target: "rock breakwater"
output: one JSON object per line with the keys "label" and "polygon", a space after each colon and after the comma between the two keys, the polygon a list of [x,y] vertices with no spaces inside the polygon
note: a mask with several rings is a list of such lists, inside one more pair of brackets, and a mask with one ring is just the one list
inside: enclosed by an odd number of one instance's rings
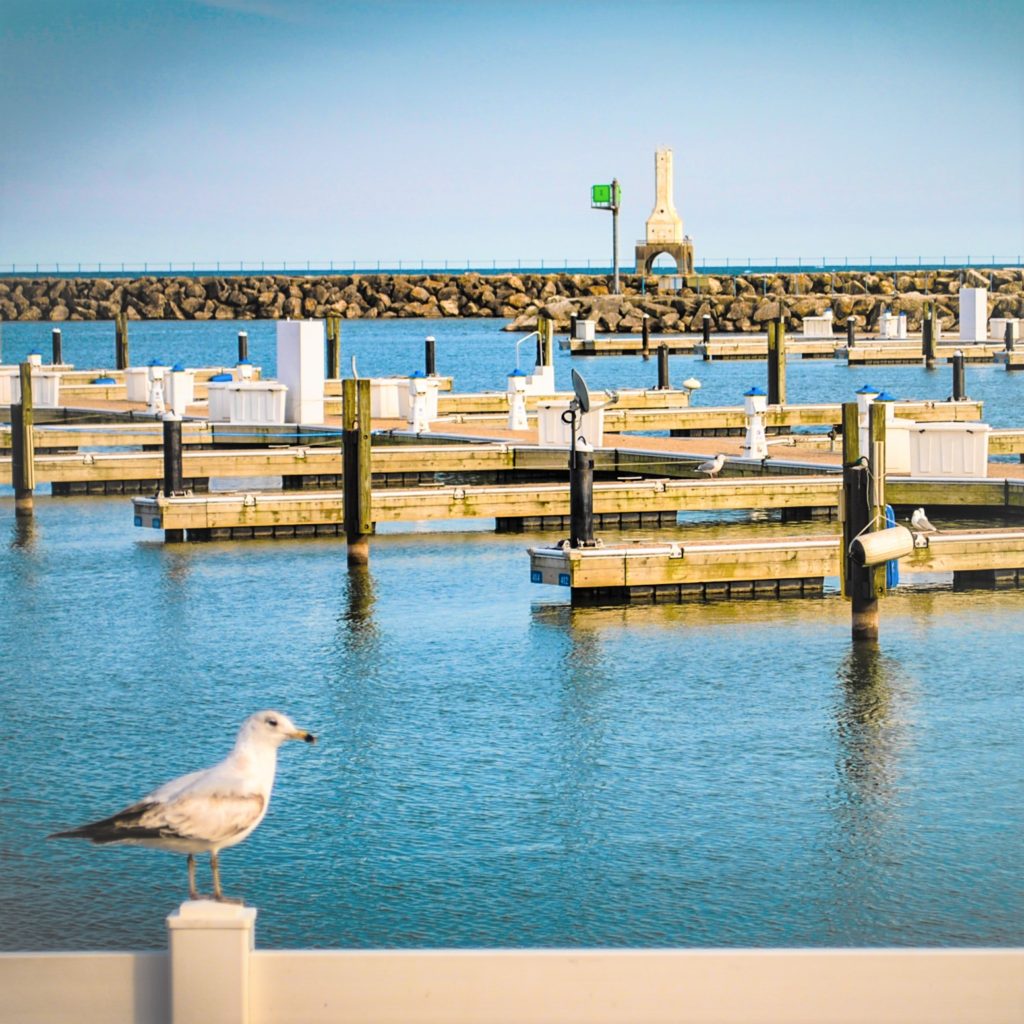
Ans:
{"label": "rock breakwater", "polygon": [[882,311],[906,312],[910,329],[918,329],[925,303],[935,302],[944,330],[956,326],[960,286],[988,288],[990,316],[1024,316],[1024,269],[997,270],[951,269],[939,271],[809,273],[699,277],[692,286],[671,292],[657,292],[658,279],[624,276],[621,295],[610,295],[610,277],[560,274],[484,275],[473,273],[442,275],[396,275],[141,277],[137,279],[16,277],[0,279],[0,320],[109,320],[122,311],[131,319],[170,320],[321,318],[333,313],[348,319],[410,317],[493,317],[508,321],[507,330],[533,330],[540,315],[553,318],[559,331],[567,329],[571,315],[595,321],[598,332],[639,333],[646,313],[652,332],[699,331],[706,313],[715,332],[759,332],[768,320],[784,314],[791,329],[798,329],[802,317],[832,310],[838,326],[852,315],[859,329],[871,329]]}

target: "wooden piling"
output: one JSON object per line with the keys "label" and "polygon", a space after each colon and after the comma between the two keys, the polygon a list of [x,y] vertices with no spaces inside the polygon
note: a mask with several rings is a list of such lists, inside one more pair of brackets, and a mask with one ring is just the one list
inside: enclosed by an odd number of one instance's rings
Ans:
{"label": "wooden piling", "polygon": [[922,323],[922,348],[926,369],[934,369],[936,364],[936,351],[934,331],[935,324],[934,319],[934,306],[926,307]]}
{"label": "wooden piling", "polygon": [[851,315],[847,317],[846,326],[847,347],[851,348],[855,346],[856,338],[856,320],[855,316]]}
{"label": "wooden piling", "polygon": [[1011,322],[1007,322],[1004,327],[1004,348],[1006,352],[1012,352],[1014,349],[1014,326]]}
{"label": "wooden piling", "polygon": [[657,390],[669,390],[671,386],[670,384],[669,361],[669,350],[667,344],[663,342],[658,348],[658,379]]}
{"label": "wooden piling", "polygon": [[115,315],[115,351],[116,369],[125,370],[129,365],[128,325],[127,312],[121,312]]}
{"label": "wooden piling", "polygon": [[548,366],[553,365],[554,321],[542,312],[538,317],[538,334],[542,358],[539,365]]}
{"label": "wooden piling", "polygon": [[962,401],[966,399],[965,382],[965,358],[962,351],[957,350],[952,357],[952,397],[953,401]]}
{"label": "wooden piling", "polygon": [[851,599],[853,640],[878,640],[878,600],[872,568],[858,565],[850,556],[850,548],[854,539],[869,529],[873,514],[871,490],[871,477],[867,461],[859,450],[858,408],[856,402],[843,404],[843,490],[842,494],[843,548],[840,562],[844,594]]}
{"label": "wooden piling", "polygon": [[326,319],[327,369],[327,379],[339,379],[341,375],[341,319],[339,314],[329,314]]}
{"label": "wooden piling", "polygon": [[786,357],[785,334],[781,324],[773,321],[768,323],[768,405],[781,405],[786,403]]}
{"label": "wooden piling", "polygon": [[366,565],[369,561],[369,536],[372,532],[371,507],[371,415],[370,382],[368,378],[343,380],[343,515],[346,534],[349,565]]}
{"label": "wooden piling", "polygon": [[54,365],[62,365],[63,361],[62,352],[62,332],[60,328],[54,328],[51,333],[52,349],[52,356],[51,363]]}
{"label": "wooden piling", "polygon": [[[166,497],[184,493],[183,476],[182,421],[176,417],[163,419],[163,490]],[[181,529],[164,529],[164,542],[177,543],[185,540],[185,531]]]}
{"label": "wooden piling", "polygon": [[428,377],[437,375],[436,368],[436,339],[432,336],[425,337],[425,373]]}
{"label": "wooden piling", "polygon": [[32,366],[27,361],[21,363],[19,370],[20,402],[11,406],[12,481],[15,493],[15,517],[31,517],[34,512],[34,500],[33,493],[35,482],[34,447],[34,414],[31,378]]}
{"label": "wooden piling", "polygon": [[593,488],[594,453],[574,448],[570,455],[570,547],[578,547],[592,545],[594,541]]}
{"label": "wooden piling", "polygon": [[650,349],[649,314],[644,313],[642,317],[642,354],[644,361],[649,360],[650,356]]}
{"label": "wooden piling", "polygon": [[704,313],[702,319],[702,340],[704,344],[710,343],[711,325],[711,318],[710,314]]}
{"label": "wooden piling", "polygon": [[239,331],[237,337],[237,345],[238,357],[237,361],[240,363],[248,361],[248,333],[245,331]]}

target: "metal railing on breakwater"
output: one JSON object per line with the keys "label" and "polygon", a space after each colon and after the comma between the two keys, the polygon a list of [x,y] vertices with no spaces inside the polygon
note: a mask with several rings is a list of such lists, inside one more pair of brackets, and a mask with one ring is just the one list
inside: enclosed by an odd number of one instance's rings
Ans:
{"label": "metal railing on breakwater", "polygon": [[[540,273],[611,275],[614,269],[601,259],[501,259],[483,260],[391,259],[369,260],[322,260],[289,261],[264,260],[242,261],[45,262],[0,264],[0,277],[179,277],[263,275],[310,276],[383,274],[396,275],[475,273],[485,275]],[[738,275],[807,272],[934,270],[965,268],[988,270],[1024,266],[1021,254],[1003,257],[943,256],[840,256],[706,257],[698,260],[696,268],[699,273]],[[675,275],[674,265],[654,266],[654,274]]]}

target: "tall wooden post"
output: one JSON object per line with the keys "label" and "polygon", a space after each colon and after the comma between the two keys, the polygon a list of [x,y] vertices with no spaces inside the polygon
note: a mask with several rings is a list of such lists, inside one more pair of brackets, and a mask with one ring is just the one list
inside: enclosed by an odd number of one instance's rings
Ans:
{"label": "tall wooden post", "polygon": [[347,379],[342,382],[343,404],[343,512],[349,565],[366,565],[369,561],[369,536],[372,532],[371,507],[371,415],[370,382],[369,378]]}
{"label": "tall wooden post", "polygon": [[115,347],[116,369],[125,370],[129,365],[128,326],[127,312],[121,312],[115,315]]}
{"label": "tall wooden post", "polygon": [[[172,414],[163,420],[163,466],[164,472],[163,491],[165,499],[184,492],[183,477],[182,420]],[[185,540],[185,531],[181,529],[164,529],[164,542],[179,543]]]}
{"label": "tall wooden post", "polygon": [[549,366],[553,365],[553,355],[554,321],[545,315],[541,314],[538,318],[538,331],[542,344],[542,353],[543,357],[541,365],[545,366]]}
{"label": "tall wooden post", "polygon": [[934,330],[935,325],[934,316],[934,306],[926,308],[922,322],[922,348],[926,369],[934,369],[936,364],[936,352]]}
{"label": "tall wooden post", "polygon": [[437,375],[436,366],[436,340],[433,335],[425,337],[425,373],[428,377]]}
{"label": "tall wooden post", "polygon": [[670,390],[669,356],[669,351],[667,343],[663,342],[658,346],[658,390]]}
{"label": "tall wooden post", "polygon": [[570,546],[574,548],[593,544],[594,538],[593,513],[593,484],[594,456],[592,451],[581,450],[573,446],[570,455]]}
{"label": "tall wooden post", "polygon": [[63,365],[62,348],[62,332],[60,328],[54,328],[51,335],[52,345],[52,357],[51,361],[53,365]]}
{"label": "tall wooden post", "polygon": [[34,466],[34,414],[31,378],[32,366],[27,362],[21,362],[19,370],[20,402],[11,406],[12,482],[15,494],[15,517],[31,517],[35,511],[33,493],[35,481]]}
{"label": "tall wooden post", "polygon": [[966,399],[965,378],[965,358],[962,350],[957,350],[952,357],[952,395],[953,401],[962,401]]}
{"label": "tall wooden post", "polygon": [[341,357],[341,345],[340,341],[341,331],[341,319],[339,314],[329,314],[326,319],[327,369],[327,379],[339,379],[341,375],[340,363]]}
{"label": "tall wooden post", "polygon": [[238,356],[238,362],[241,363],[248,360],[248,333],[245,331],[240,331],[237,336]]}
{"label": "tall wooden post", "polygon": [[847,347],[850,348],[854,347],[856,338],[856,317],[852,315],[847,317],[846,325],[847,339]]}
{"label": "tall wooden post", "polygon": [[841,570],[845,595],[850,598],[852,609],[852,636],[854,640],[878,640],[878,597],[875,586],[875,573],[873,569],[859,565],[850,557],[850,547],[854,539],[870,529],[874,513],[870,469],[859,448],[858,412],[856,403],[843,403],[843,522]]}
{"label": "tall wooden post", "polygon": [[650,356],[650,345],[649,314],[644,313],[642,316],[642,354],[644,361],[649,360]]}
{"label": "tall wooden post", "polygon": [[1005,325],[1004,330],[1004,347],[1006,352],[1012,352],[1014,349],[1014,324],[1008,321]]}
{"label": "tall wooden post", "polygon": [[781,405],[786,403],[786,351],[784,330],[780,322],[769,321],[767,337],[768,343],[768,405]]}
{"label": "tall wooden post", "polygon": [[704,344],[708,344],[710,340],[711,324],[711,314],[705,313],[702,318],[702,340]]}

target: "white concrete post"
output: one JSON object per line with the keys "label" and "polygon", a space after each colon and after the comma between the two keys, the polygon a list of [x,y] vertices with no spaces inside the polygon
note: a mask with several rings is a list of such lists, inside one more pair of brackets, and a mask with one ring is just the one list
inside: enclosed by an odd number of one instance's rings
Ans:
{"label": "white concrete post", "polygon": [[206,900],[185,902],[168,917],[171,1005],[170,1024],[249,1024],[250,955],[254,948],[256,909]]}
{"label": "white concrete post", "polygon": [[297,424],[322,423],[324,419],[324,398],[325,380],[324,349],[325,341],[324,322],[317,320],[279,320],[276,328],[277,350],[277,380],[288,388],[286,395],[286,417],[288,422]]}
{"label": "white concrete post", "polygon": [[762,389],[753,387],[744,393],[744,407],[748,423],[743,449],[745,457],[762,460],[768,457],[764,418],[767,408],[767,393]]}
{"label": "white concrete post", "polygon": [[166,394],[173,412],[180,418],[186,414],[187,406],[194,402],[194,374],[180,364],[176,364],[165,379],[167,386]]}
{"label": "white concrete post", "polygon": [[528,429],[527,413],[525,400],[526,384],[527,379],[524,372],[517,369],[508,376],[508,385],[507,389],[509,409],[508,430],[524,431]]}
{"label": "white concrete post", "polygon": [[870,407],[881,392],[878,388],[866,384],[855,393],[858,407],[858,421],[859,449],[862,455],[869,455],[870,413]]}
{"label": "white concrete post", "polygon": [[987,288],[960,288],[959,293],[959,338],[961,342],[971,343],[976,342],[984,342],[987,338]]}
{"label": "white concrete post", "polygon": [[897,319],[897,335],[899,339],[907,339],[907,315],[905,312],[901,312]]}

